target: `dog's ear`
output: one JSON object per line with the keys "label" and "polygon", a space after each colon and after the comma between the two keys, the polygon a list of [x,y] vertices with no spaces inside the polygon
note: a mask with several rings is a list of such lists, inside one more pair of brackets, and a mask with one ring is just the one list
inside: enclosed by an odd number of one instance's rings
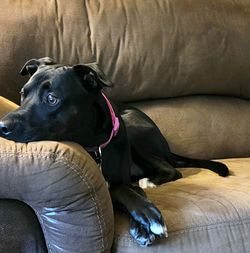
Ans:
{"label": "dog's ear", "polygon": [[39,66],[44,65],[52,65],[56,63],[52,58],[48,57],[43,57],[45,58],[35,59],[31,59],[25,63],[20,72],[19,73],[24,76],[25,75],[29,75],[31,77],[37,70]]}
{"label": "dog's ear", "polygon": [[90,63],[88,64],[82,64],[74,65],[73,68],[75,70],[83,85],[86,90],[92,92],[97,92],[103,88],[104,87],[112,87],[113,85],[106,77],[104,73],[101,70],[96,63]]}

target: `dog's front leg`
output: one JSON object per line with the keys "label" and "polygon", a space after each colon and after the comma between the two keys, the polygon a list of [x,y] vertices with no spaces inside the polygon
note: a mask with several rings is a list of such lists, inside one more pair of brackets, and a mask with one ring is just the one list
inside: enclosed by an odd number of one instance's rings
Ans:
{"label": "dog's front leg", "polygon": [[138,244],[142,246],[147,246],[151,244],[155,240],[156,236],[163,237],[167,237],[167,230],[162,216],[160,212],[151,201],[146,198],[146,194],[141,188],[130,185],[110,186],[110,192],[112,200],[115,206],[122,207],[129,214],[130,218],[130,232],[131,236],[135,239]]}

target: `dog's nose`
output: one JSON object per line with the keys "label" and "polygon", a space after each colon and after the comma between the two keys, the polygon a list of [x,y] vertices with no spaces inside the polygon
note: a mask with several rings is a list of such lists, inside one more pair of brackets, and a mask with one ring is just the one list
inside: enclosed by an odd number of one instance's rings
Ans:
{"label": "dog's nose", "polygon": [[13,131],[14,127],[14,123],[10,121],[0,121],[0,133],[2,136],[6,136],[10,135]]}

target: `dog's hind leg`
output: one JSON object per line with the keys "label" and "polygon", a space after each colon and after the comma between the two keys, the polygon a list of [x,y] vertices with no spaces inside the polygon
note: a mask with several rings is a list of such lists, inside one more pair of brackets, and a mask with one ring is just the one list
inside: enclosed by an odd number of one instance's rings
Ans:
{"label": "dog's hind leg", "polygon": [[[132,150],[133,159],[138,166],[141,167],[145,175],[155,172],[155,175],[161,180],[155,180],[161,182],[163,178],[167,178],[165,182],[177,179],[179,174],[177,171],[173,172],[174,168],[187,167],[207,168],[221,176],[225,176],[229,175],[229,171],[226,165],[219,162],[197,159],[186,158],[172,153],[166,140],[154,122],[146,115],[140,111],[131,108],[122,111],[122,117],[125,123]],[[151,171],[153,167],[154,171]],[[178,174],[174,175],[171,174]]]}
{"label": "dog's hind leg", "polygon": [[139,163],[138,166],[142,168],[145,174],[145,178],[139,180],[139,185],[143,188],[153,187],[155,185],[159,185],[168,182],[176,180],[182,177],[181,173],[176,169],[165,159],[160,157],[156,157],[152,155],[146,155],[142,153],[139,155],[141,159],[138,159],[138,153],[137,155],[137,159],[134,160]]}
{"label": "dog's hind leg", "polygon": [[155,184],[155,185],[159,185],[167,182],[174,181],[180,178],[182,178],[182,174],[176,169],[169,164],[166,160],[160,160],[154,159],[152,162],[152,164],[157,171],[158,173],[150,177],[149,176],[149,181]]}

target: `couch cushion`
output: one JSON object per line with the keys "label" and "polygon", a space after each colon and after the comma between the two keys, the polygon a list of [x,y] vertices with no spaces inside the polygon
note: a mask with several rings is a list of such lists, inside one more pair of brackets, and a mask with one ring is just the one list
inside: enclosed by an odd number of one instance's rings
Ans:
{"label": "couch cushion", "polygon": [[8,98],[16,102],[19,102],[19,92],[22,86],[27,80],[27,78],[20,76],[19,72],[25,61],[31,58],[38,58],[46,56],[52,57],[61,62],[69,63],[88,61],[95,61],[95,57],[91,56],[91,49],[89,37],[88,15],[85,6],[85,1],[79,0],[70,2],[66,1],[53,1],[35,2],[31,0],[22,1],[18,0],[13,2],[5,1],[0,1],[0,9],[5,11],[0,12],[0,28],[1,32],[0,37],[1,46],[0,51],[1,58],[0,59],[0,95]]}
{"label": "couch cushion", "polygon": [[160,253],[165,252],[184,253],[207,253],[250,252],[250,202],[250,158],[243,158],[237,159],[220,160],[229,166],[231,172],[231,176],[224,178],[220,177],[209,170],[197,169],[182,169],[183,178],[174,182],[168,183],[152,189],[147,189],[148,196],[157,206],[161,211],[168,227],[169,234],[168,238],[159,240],[153,245],[147,248],[142,248],[136,245],[127,232],[128,227],[127,219],[120,215],[116,214],[116,229],[115,233],[116,237],[112,252],[119,253],[144,253],[149,252]]}
{"label": "couch cushion", "polygon": [[89,1],[82,0],[72,1],[39,1],[25,0],[5,1],[1,0],[0,9],[5,11],[0,12],[0,40],[1,44],[0,53],[0,86],[1,94],[13,100],[18,101],[18,91],[26,78],[19,77],[18,72],[25,61],[30,58],[50,56],[63,63],[73,63],[97,61],[111,80],[116,84],[111,93],[116,99],[128,101],[141,99],[179,96],[195,94],[219,94],[240,96],[250,98],[250,74],[248,64],[250,56],[249,4],[248,0],[234,1],[216,0],[204,1],[196,0],[182,1],[168,0],[144,1],[136,0],[132,1],[120,0],[99,1],[95,0]]}
{"label": "couch cushion", "polygon": [[0,199],[0,218],[1,216],[0,225],[0,252],[21,253],[19,252],[32,253],[48,253],[48,252],[41,227],[36,215],[32,209],[28,206],[22,202],[14,200],[4,200]]}
{"label": "couch cushion", "polygon": [[16,109],[18,106],[18,105],[7,99],[1,96],[0,97],[0,117],[1,117],[6,113]]}
{"label": "couch cushion", "polygon": [[249,157],[250,147],[250,101],[233,97],[217,96],[187,96],[189,97],[175,98],[136,103],[136,106],[142,110],[153,119],[163,134],[167,139],[171,149],[175,153],[189,157],[205,159],[234,158],[232,157]]}
{"label": "couch cushion", "polygon": [[248,63],[250,56],[250,36],[249,25],[250,19],[249,2],[245,0],[237,1],[212,0],[208,1],[192,0],[183,0],[179,1],[171,0],[141,1],[137,0],[133,1],[119,0],[121,1],[104,1],[97,3],[99,1],[90,1],[86,6],[89,17],[91,33],[90,38],[97,60],[117,86],[111,91],[112,96],[120,100],[126,101],[200,94],[217,94],[241,96],[246,98],[250,98],[250,73],[248,69]]}

